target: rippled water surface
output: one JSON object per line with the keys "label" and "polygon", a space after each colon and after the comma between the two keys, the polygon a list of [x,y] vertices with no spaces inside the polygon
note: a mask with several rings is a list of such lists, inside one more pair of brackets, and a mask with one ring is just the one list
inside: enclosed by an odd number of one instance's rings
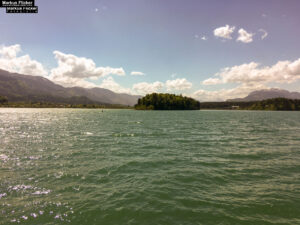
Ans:
{"label": "rippled water surface", "polygon": [[0,224],[75,224],[82,225],[137,224],[188,225],[247,224],[251,225],[264,224],[300,224],[300,112],[200,111],[148,111],[114,110],[56,109],[0,109]]}

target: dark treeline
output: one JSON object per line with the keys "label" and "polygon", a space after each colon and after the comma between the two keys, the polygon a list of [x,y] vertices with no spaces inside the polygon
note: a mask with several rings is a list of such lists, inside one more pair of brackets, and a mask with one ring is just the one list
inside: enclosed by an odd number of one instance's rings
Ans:
{"label": "dark treeline", "polygon": [[279,98],[274,98],[276,99],[271,99],[265,100],[258,102],[256,102],[247,109],[252,110],[286,110],[290,111],[291,110],[295,110],[299,111],[300,109],[300,100],[291,99]]}
{"label": "dark treeline", "polygon": [[[239,110],[279,110],[300,111],[300,100],[287,99],[283,98],[275,98],[261,101],[243,102],[205,102],[201,103],[201,109],[209,109],[232,110],[230,109]],[[153,93],[146,96],[138,100],[138,104],[135,105],[135,109],[144,110],[196,110],[200,109],[200,103],[192,98],[184,97],[180,95],[168,94],[161,94]],[[98,104],[77,104],[59,103],[39,101],[31,102],[32,101],[18,102],[10,102],[6,97],[0,96],[0,107],[30,108],[91,108],[124,109],[133,109],[129,106],[120,105]]]}
{"label": "dark treeline", "polygon": [[250,107],[252,104],[253,106],[253,102],[201,102],[201,109],[234,109],[238,107],[238,108],[243,109]]}
{"label": "dark treeline", "polygon": [[6,97],[0,96],[0,104],[4,104],[8,103],[8,99]]}
{"label": "dark treeline", "polygon": [[12,102],[8,101],[6,97],[4,97],[0,96],[0,107],[4,107],[23,108],[84,108],[95,109],[99,108],[104,109],[132,109],[132,107],[123,105],[119,105],[101,104],[93,104],[89,103],[83,104],[72,104],[61,102],[63,103],[56,102],[36,101],[28,101]]}
{"label": "dark treeline", "polygon": [[300,110],[300,100],[287,99],[283,98],[276,98],[272,99],[269,99],[260,101],[244,102],[207,102],[201,103],[201,108],[204,109],[231,109],[252,110]]}
{"label": "dark treeline", "polygon": [[135,105],[135,109],[142,110],[199,110],[200,108],[200,102],[188,97],[184,97],[181,95],[168,94],[156,93],[151,93],[153,94],[149,94],[144,97],[139,99],[137,104]]}

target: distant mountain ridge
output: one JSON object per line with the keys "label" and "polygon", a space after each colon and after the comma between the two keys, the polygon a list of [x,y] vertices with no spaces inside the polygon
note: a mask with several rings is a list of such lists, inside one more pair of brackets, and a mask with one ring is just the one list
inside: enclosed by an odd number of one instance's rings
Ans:
{"label": "distant mountain ridge", "polygon": [[136,104],[138,99],[142,96],[116,93],[107,89],[99,88],[95,88],[87,89],[89,88],[76,87],[66,88],[60,85],[56,84],[49,80],[45,78],[40,76],[36,76],[24,75],[15,73],[11,73],[0,69],[0,96],[4,96],[8,98],[8,100],[12,102],[21,101],[37,101],[59,103],[84,104],[113,104],[128,105],[132,106]]}
{"label": "distant mountain ridge", "polygon": [[290,92],[286,90],[274,88],[270,88],[272,89],[264,89],[251,92],[249,95],[244,98],[229,99],[225,101],[231,102],[235,102],[252,101],[258,101],[275,98],[279,98],[296,99],[300,99],[300,93],[298,92]]}

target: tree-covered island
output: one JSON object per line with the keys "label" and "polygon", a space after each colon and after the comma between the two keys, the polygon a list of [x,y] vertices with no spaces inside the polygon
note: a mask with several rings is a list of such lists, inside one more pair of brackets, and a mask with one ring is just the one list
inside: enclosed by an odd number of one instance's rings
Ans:
{"label": "tree-covered island", "polygon": [[135,105],[135,109],[140,110],[199,110],[200,108],[200,102],[197,101],[192,98],[182,96],[182,95],[169,94],[155,93],[151,93],[153,94],[148,94],[144,97],[139,99],[137,104]]}

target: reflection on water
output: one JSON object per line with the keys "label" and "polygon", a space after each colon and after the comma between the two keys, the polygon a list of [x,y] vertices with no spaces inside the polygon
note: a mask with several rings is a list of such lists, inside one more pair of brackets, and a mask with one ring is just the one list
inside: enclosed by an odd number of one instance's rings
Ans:
{"label": "reflection on water", "polygon": [[184,224],[300,224],[299,204],[300,200],[300,112],[211,111],[160,111],[152,112],[125,110],[99,110],[73,109],[0,109],[0,224]]}

